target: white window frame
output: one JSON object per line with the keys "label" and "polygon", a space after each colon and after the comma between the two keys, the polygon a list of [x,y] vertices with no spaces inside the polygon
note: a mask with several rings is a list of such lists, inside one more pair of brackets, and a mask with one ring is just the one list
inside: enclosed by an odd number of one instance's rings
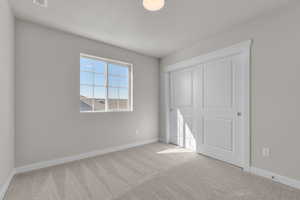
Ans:
{"label": "white window frame", "polygon": [[[104,75],[105,79],[105,84],[104,86],[106,90],[105,101],[105,110],[94,111],[81,111],[80,109],[80,113],[102,113],[121,112],[133,112],[133,64],[125,62],[112,59],[95,56],[83,53],[80,53],[80,58],[84,57],[87,58],[94,59],[105,62],[106,63]],[[120,110],[121,109],[114,110],[110,110],[108,107],[108,90],[109,86],[108,79],[108,64],[114,64],[121,65],[125,67],[127,66],[129,70],[129,75],[128,79],[129,81],[129,85],[128,89],[129,89],[128,99],[129,103],[129,107],[128,109]],[[81,86],[80,80],[79,82],[79,86]],[[82,66],[79,66],[79,70],[80,68]],[[79,95],[80,93],[80,88],[79,90]]]}

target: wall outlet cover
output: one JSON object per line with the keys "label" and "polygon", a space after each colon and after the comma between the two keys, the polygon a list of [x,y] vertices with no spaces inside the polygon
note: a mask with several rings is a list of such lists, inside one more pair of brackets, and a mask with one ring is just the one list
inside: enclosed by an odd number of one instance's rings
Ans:
{"label": "wall outlet cover", "polygon": [[266,147],[265,146],[262,150],[262,153],[263,157],[269,157],[270,155],[270,149]]}

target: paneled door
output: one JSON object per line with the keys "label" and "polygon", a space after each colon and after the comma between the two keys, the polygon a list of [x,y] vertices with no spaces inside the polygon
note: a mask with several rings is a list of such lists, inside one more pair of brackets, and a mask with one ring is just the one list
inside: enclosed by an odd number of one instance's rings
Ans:
{"label": "paneled door", "polygon": [[197,151],[206,155],[240,166],[242,160],[241,145],[242,141],[241,139],[240,122],[239,118],[242,114],[240,105],[242,93],[241,80],[241,56],[231,56],[226,58],[218,59],[202,64],[202,66],[196,70],[195,87],[194,85],[196,115],[194,116],[197,124],[197,132],[199,136],[197,142]]}
{"label": "paneled door", "polygon": [[242,95],[241,78],[241,56],[237,55],[209,61],[187,69],[170,73],[171,83],[171,98],[170,133],[171,142],[187,148],[193,149],[202,154],[240,166],[242,165],[242,161],[240,125],[241,108],[240,104]]}
{"label": "paneled door", "polygon": [[196,137],[193,133],[193,101],[194,92],[193,91],[193,70],[187,69],[188,70],[175,71],[170,74],[171,82],[171,96],[170,119],[170,125],[171,123],[170,130],[171,133],[170,138],[170,142],[177,145],[195,150],[196,150]]}

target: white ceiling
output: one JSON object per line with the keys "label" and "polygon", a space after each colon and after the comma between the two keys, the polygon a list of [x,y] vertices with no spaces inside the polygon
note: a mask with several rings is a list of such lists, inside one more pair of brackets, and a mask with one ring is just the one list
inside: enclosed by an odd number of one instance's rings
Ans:
{"label": "white ceiling", "polygon": [[204,38],[230,28],[235,25],[240,24],[267,12],[283,7],[295,0],[166,0],[166,6],[163,10],[156,12],[150,12],[143,9],[142,4],[142,0],[48,0],[48,8],[42,8],[32,4],[32,0],[11,0],[12,5],[17,17],[35,22],[101,41],[136,51],[148,55],[159,57],[165,56],[173,52],[191,45],[196,42]]}

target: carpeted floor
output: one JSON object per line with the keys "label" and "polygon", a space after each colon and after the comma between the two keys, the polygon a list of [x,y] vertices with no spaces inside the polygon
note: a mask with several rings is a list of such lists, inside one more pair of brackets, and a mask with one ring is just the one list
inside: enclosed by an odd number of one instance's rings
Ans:
{"label": "carpeted floor", "polygon": [[159,143],[155,143],[147,145],[109,154],[49,168],[18,175],[14,178],[6,196],[6,200],[108,200],[112,199],[117,200],[300,200],[300,191],[284,185],[278,184],[266,179],[242,172],[239,168],[233,166],[222,162],[205,157],[171,145],[167,145]]}

